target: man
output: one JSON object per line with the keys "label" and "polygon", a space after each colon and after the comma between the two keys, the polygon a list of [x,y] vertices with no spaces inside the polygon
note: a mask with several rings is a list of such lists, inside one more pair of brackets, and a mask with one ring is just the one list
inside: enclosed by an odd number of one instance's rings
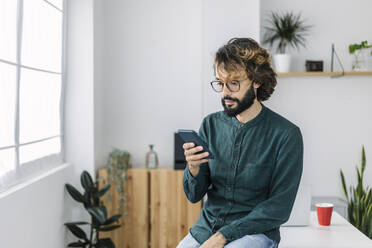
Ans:
{"label": "man", "polygon": [[247,38],[234,38],[216,52],[214,67],[216,80],[211,83],[212,88],[221,94],[221,100],[224,111],[213,113],[204,118],[199,133],[216,158],[207,160],[208,153],[195,154],[203,150],[203,147],[194,147],[194,143],[185,143],[183,146],[188,164],[184,172],[183,185],[187,198],[194,203],[199,201],[207,194],[207,200],[204,204],[199,218],[186,237],[179,243],[178,248],[192,248],[196,247],[209,248],[229,247],[233,248],[242,247],[256,248],[277,247],[280,241],[279,227],[288,220],[291,212],[301,178],[303,165],[303,143],[300,128],[265,106],[261,102],[269,99],[276,85],[276,75],[270,65],[270,57],[266,50],[260,47],[254,40]]}

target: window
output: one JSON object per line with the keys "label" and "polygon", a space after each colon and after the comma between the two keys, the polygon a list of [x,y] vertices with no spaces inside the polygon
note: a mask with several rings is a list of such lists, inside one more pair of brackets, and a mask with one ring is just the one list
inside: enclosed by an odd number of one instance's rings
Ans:
{"label": "window", "polygon": [[6,190],[11,186],[20,182],[43,171],[59,165],[63,163],[62,148],[63,78],[63,0],[0,0],[0,7],[0,192]]}

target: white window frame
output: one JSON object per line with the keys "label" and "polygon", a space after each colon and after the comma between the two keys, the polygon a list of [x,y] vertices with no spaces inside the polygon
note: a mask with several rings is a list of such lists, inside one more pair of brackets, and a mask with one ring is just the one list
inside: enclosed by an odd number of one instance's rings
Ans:
{"label": "white window frame", "polygon": [[[30,178],[38,175],[48,169],[54,168],[61,165],[65,162],[64,133],[64,117],[66,74],[66,10],[67,4],[65,0],[62,0],[63,9],[60,9],[48,0],[41,0],[62,13],[62,37],[61,68],[61,72],[57,72],[28,66],[21,64],[21,58],[23,22],[23,2],[28,0],[17,0],[16,43],[17,41],[16,54],[16,61],[14,62],[8,61],[0,58],[0,62],[3,63],[12,65],[16,67],[16,93],[15,114],[14,145],[2,147],[0,147],[0,151],[3,150],[14,148],[15,154],[15,170],[0,176],[0,193],[7,190],[11,187],[20,183]],[[54,74],[61,75],[61,80],[60,111],[60,134],[24,143],[20,143],[19,135],[20,131],[19,125],[20,115],[20,77],[22,68],[37,71]],[[56,138],[60,137],[61,150],[57,159],[45,157],[39,158],[26,164],[30,164],[32,169],[29,168],[25,170],[21,167],[19,152],[19,147],[27,145],[37,143]],[[3,186],[1,181],[5,182]]]}

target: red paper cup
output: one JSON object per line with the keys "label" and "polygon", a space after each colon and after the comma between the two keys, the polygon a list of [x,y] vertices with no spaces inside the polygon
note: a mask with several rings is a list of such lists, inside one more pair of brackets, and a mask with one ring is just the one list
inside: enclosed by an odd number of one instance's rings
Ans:
{"label": "red paper cup", "polygon": [[331,221],[332,214],[333,208],[333,204],[331,203],[317,203],[316,206],[318,221],[319,225],[325,226],[329,226]]}

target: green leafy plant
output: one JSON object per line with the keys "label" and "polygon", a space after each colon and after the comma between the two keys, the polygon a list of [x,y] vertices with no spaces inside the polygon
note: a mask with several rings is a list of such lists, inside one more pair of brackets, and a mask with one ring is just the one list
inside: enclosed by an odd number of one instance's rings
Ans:
{"label": "green leafy plant", "polygon": [[276,51],[280,53],[285,53],[286,49],[288,45],[294,48],[299,49],[300,46],[306,47],[306,41],[305,37],[307,36],[309,31],[311,27],[310,25],[305,25],[303,20],[301,20],[301,14],[296,15],[292,12],[278,13],[271,12],[271,14],[268,20],[269,24],[268,26],[265,26],[266,31],[264,37],[263,44],[269,44],[272,48],[274,43],[278,43]]}
{"label": "green leafy plant", "polygon": [[[130,160],[131,157],[129,152],[115,148],[109,155],[108,164],[109,165],[104,168],[107,172],[107,183],[114,185],[117,192],[119,196],[117,206],[117,211],[124,216],[128,215],[127,210],[127,197],[125,189],[127,185],[127,170],[131,167]],[[106,200],[109,201],[112,199],[111,193],[109,191],[106,196]]]}
{"label": "green leafy plant", "polygon": [[366,166],[366,161],[364,145],[362,149],[361,162],[361,166],[360,171],[356,165],[356,167],[358,182],[356,189],[350,186],[350,197],[348,193],[344,175],[341,169],[340,173],[343,191],[347,199],[348,205],[348,214],[350,223],[357,228],[367,236],[372,239],[372,190],[368,186],[364,190],[363,181],[363,177]]}
{"label": "green leafy plant", "polygon": [[[108,219],[106,207],[101,203],[100,198],[110,189],[110,183],[98,190],[98,183],[93,181],[92,177],[87,171],[83,171],[80,178],[81,180],[81,184],[84,190],[83,194],[78,191],[75,187],[69,184],[65,184],[66,190],[75,201],[82,203],[85,209],[91,215],[91,223],[85,222],[69,222],[64,224],[72,234],[78,238],[78,241],[74,242],[68,244],[68,247],[109,248],[115,248],[114,244],[110,238],[100,238],[99,236],[100,232],[108,232],[120,227],[122,225],[115,224],[121,217],[120,213],[109,218]],[[89,237],[83,229],[78,226],[89,225],[90,227],[90,232]]]}
{"label": "green leafy plant", "polygon": [[[372,48],[372,44],[370,45],[369,46],[367,41],[362,41],[361,43],[357,43],[351,44],[349,46],[349,52],[350,54],[354,54],[357,50],[368,49],[368,48]],[[372,57],[372,50],[370,53]]]}

